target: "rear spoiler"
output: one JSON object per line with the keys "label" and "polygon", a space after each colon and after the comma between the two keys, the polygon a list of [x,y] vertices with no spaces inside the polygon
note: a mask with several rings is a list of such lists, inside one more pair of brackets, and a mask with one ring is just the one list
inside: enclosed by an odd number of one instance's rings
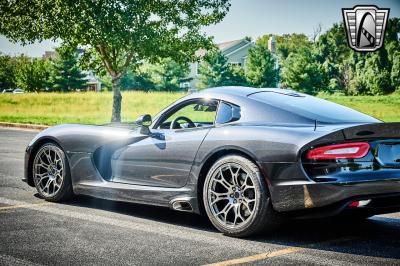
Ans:
{"label": "rear spoiler", "polygon": [[324,144],[337,143],[344,142],[350,140],[357,140],[366,139],[364,140],[373,139],[400,139],[400,122],[394,122],[392,123],[377,123],[352,126],[347,127],[343,126],[340,130],[339,128],[333,132],[327,134],[317,139],[306,145],[306,147],[315,146],[320,144]]}
{"label": "rear spoiler", "polygon": [[355,139],[384,138],[382,139],[393,138],[400,138],[400,123],[396,122],[394,123],[378,123],[362,125],[348,128],[342,129],[342,131],[346,140]]}

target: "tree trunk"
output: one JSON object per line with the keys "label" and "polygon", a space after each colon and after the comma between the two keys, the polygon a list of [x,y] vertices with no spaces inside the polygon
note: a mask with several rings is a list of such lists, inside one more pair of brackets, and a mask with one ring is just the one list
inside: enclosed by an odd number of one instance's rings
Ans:
{"label": "tree trunk", "polygon": [[121,76],[117,75],[113,77],[112,76],[112,80],[113,100],[113,106],[112,113],[111,122],[121,122],[121,106],[122,96],[120,90],[120,77]]}

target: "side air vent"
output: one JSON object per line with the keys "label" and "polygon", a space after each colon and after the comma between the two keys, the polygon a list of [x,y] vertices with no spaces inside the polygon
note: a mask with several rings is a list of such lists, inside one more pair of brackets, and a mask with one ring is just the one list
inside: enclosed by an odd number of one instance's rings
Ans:
{"label": "side air vent", "polygon": [[111,179],[111,160],[112,150],[104,146],[97,149],[93,154],[93,158],[94,164],[100,174],[103,178],[104,179],[108,181]]}

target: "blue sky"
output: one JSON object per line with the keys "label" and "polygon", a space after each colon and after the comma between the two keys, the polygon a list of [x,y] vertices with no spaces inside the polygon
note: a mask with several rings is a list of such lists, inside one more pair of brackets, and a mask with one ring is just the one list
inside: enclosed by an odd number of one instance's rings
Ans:
{"label": "blue sky", "polygon": [[[341,8],[349,8],[355,5],[361,5],[373,4],[383,8],[391,8],[389,17],[400,17],[400,0],[365,0],[361,1],[345,0],[237,0],[231,0],[231,9],[223,21],[216,25],[211,26],[204,29],[208,35],[214,36],[216,42],[223,42],[242,38],[245,36],[250,36],[254,39],[267,33],[279,34],[296,32],[311,35],[318,24],[321,23],[324,31],[333,25],[333,23],[342,21],[342,17]],[[20,45],[10,43],[4,36],[0,36],[0,52],[14,55],[22,53],[32,56],[38,57],[42,55],[45,50],[53,50],[57,44],[50,41],[29,45],[24,47]]]}

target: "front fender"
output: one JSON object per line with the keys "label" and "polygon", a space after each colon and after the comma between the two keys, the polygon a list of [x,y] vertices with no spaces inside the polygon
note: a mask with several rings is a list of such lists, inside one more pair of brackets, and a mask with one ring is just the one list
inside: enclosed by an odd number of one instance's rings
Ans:
{"label": "front fender", "polygon": [[[117,128],[106,126],[85,125],[73,124],[66,124],[49,128],[41,132],[35,136],[26,148],[25,159],[25,168],[24,181],[33,186],[31,170],[32,158],[39,147],[49,141],[58,144],[63,150],[70,161],[74,154],[92,154],[99,148],[112,144],[134,141],[138,138],[142,138],[146,137],[136,129]],[[71,171],[74,168],[70,164]]]}

